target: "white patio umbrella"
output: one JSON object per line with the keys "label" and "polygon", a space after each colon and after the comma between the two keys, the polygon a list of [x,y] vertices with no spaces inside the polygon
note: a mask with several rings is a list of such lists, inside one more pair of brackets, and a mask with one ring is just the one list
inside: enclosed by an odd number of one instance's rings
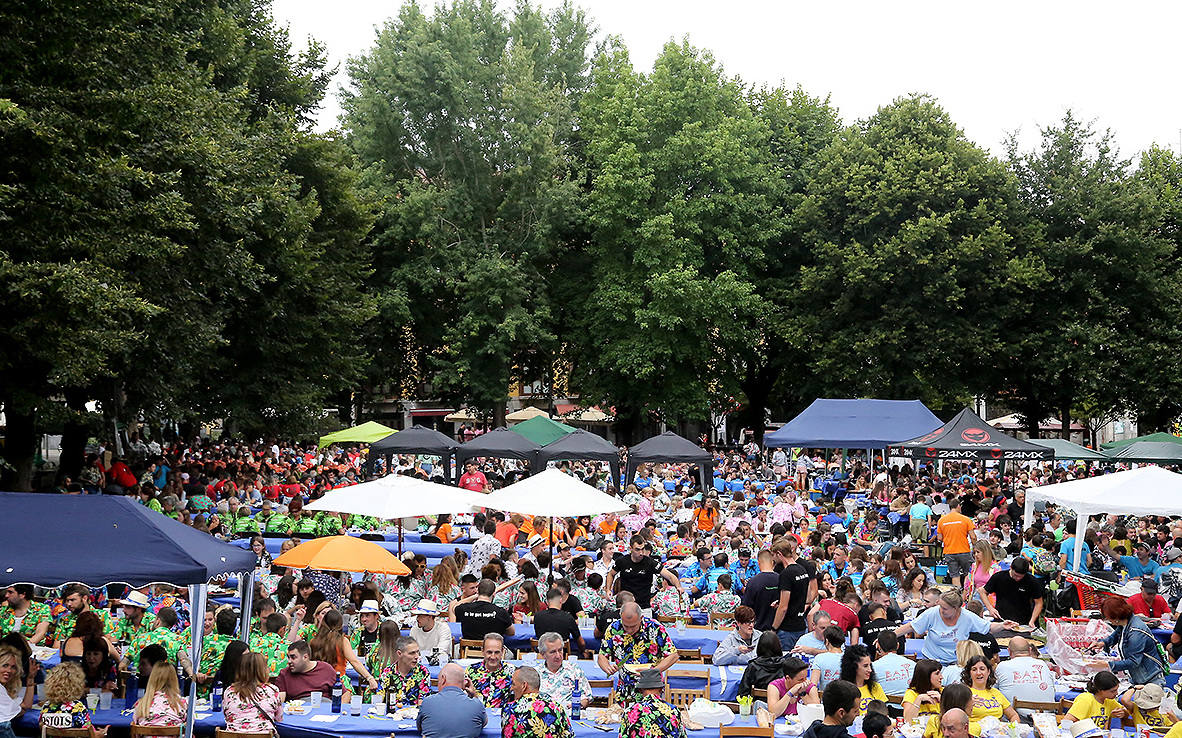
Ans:
{"label": "white patio umbrella", "polygon": [[[396,520],[429,515],[470,513],[486,504],[485,495],[404,475],[389,475],[376,480],[329,491],[322,497],[306,505],[305,509],[338,512],[376,517],[380,519]],[[399,553],[402,553],[402,526],[399,525]]]}
{"label": "white patio umbrella", "polygon": [[[626,512],[630,509],[623,501],[582,482],[557,469],[551,468],[484,496],[481,503],[487,508],[511,512],[550,517],[553,532],[553,518]],[[553,553],[553,534],[548,539],[552,559]]]}

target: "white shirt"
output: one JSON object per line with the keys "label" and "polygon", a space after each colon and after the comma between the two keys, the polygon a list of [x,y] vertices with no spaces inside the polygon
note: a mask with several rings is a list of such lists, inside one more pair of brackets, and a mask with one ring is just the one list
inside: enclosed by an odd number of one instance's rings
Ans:
{"label": "white shirt", "polygon": [[451,654],[452,644],[452,634],[447,622],[437,616],[435,624],[429,632],[423,631],[416,621],[409,634],[418,644],[422,655],[428,657],[439,652]]}
{"label": "white shirt", "polygon": [[[1041,702],[1055,702],[1057,698],[1054,678],[1045,662],[1029,656],[1009,659],[1001,662],[996,669],[997,687],[1011,702],[1017,699]],[[1022,709],[1019,714],[1031,714],[1030,710]]]}
{"label": "white shirt", "polygon": [[25,690],[24,685],[19,689],[16,697],[10,697],[6,688],[0,685],[0,723],[6,723],[16,718],[20,713],[20,708],[23,698]]}

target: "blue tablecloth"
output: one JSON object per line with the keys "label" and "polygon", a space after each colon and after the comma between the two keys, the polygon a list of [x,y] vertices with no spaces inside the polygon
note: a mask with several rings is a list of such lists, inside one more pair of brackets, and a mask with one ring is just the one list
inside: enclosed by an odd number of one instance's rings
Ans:
{"label": "blue tablecloth", "polygon": [[[689,649],[698,648],[703,655],[712,655],[719,645],[728,636],[729,631],[694,628],[686,628],[680,633],[674,625],[667,630],[678,648]],[[530,649],[530,639],[537,638],[533,624],[516,624],[514,634],[505,638],[506,645],[513,650]],[[598,651],[600,647],[600,639],[594,638],[594,628],[584,628],[580,631],[588,648]],[[458,643],[461,637],[460,623],[449,623],[454,641]]]}

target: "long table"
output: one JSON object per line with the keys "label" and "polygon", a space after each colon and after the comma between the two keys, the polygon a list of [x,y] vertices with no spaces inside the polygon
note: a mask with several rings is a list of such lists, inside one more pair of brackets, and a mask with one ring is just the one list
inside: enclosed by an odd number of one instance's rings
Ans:
{"label": "long table", "polygon": [[[684,649],[699,649],[703,655],[712,655],[722,641],[726,639],[730,631],[688,627],[680,631],[675,627],[666,627],[676,647]],[[505,637],[506,646],[514,650],[531,649],[530,641],[537,637],[534,625],[520,623],[515,625],[514,634]],[[601,644],[599,639],[594,637],[594,628],[580,628],[580,632],[589,649],[598,651]],[[458,643],[461,637],[460,623],[449,623],[453,637],[453,641]]]}
{"label": "long table", "polygon": [[[415,720],[396,720],[388,717],[371,714],[371,705],[363,706],[361,716],[355,717],[342,713],[334,715],[327,700],[319,707],[301,715],[285,713],[277,726],[280,738],[322,738],[346,735],[387,736],[391,734],[418,735]],[[132,716],[119,705],[109,710],[97,710],[92,717],[96,726],[111,726],[125,730],[130,726]],[[225,728],[224,715],[206,710],[196,712],[195,733],[202,735],[213,735],[215,728]],[[606,731],[595,728],[591,720],[580,720],[572,724],[574,734],[580,738],[601,738],[605,735],[618,735],[618,725]],[[38,735],[39,710],[33,709],[13,721],[14,730],[21,735]],[[481,735],[489,738],[499,738],[501,731],[499,710],[487,711],[489,722]],[[716,738],[719,733],[717,728],[686,732],[695,738]],[[733,725],[756,725],[755,717],[736,716]]]}

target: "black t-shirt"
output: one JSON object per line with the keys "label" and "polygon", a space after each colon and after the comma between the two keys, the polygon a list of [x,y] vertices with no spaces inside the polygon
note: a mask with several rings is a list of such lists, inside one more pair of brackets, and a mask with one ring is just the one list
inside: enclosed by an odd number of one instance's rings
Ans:
{"label": "black t-shirt", "polygon": [[508,611],[492,603],[478,600],[473,602],[463,604],[456,607],[456,619],[461,625],[462,639],[481,640],[489,633],[494,632],[503,635],[513,623],[513,619]]}
{"label": "black t-shirt", "polygon": [[860,631],[863,642],[867,647],[872,649],[876,647],[878,635],[885,631],[892,631],[896,628],[895,624],[884,618],[876,618],[867,623],[862,623]]}
{"label": "black t-shirt", "polygon": [[788,592],[790,596],[787,609],[779,628],[783,632],[799,632],[807,630],[805,616],[810,578],[806,569],[798,563],[793,563],[784,567],[783,572],[779,575],[778,586],[779,593]]}
{"label": "black t-shirt", "polygon": [[754,624],[756,629],[762,632],[771,629],[779,596],[779,576],[774,572],[760,572],[750,579],[744,591],[742,602],[754,610],[755,616]]}
{"label": "black t-shirt", "polygon": [[[562,611],[566,612],[577,618],[579,612],[583,611],[583,607],[581,602],[574,594],[569,594],[566,601],[562,606]],[[536,631],[540,633],[541,631]]]}
{"label": "black t-shirt", "polygon": [[1006,513],[1010,518],[1015,529],[1022,529],[1022,519],[1024,515],[1024,505],[1020,505],[1015,501],[1006,506]]}
{"label": "black t-shirt", "polygon": [[1033,613],[1033,600],[1044,598],[1045,588],[1040,579],[1030,574],[1023,577],[1021,581],[1014,580],[1008,571],[998,571],[988,579],[983,588],[986,593],[996,596],[996,607],[1000,615],[1005,619],[1013,620],[1020,624],[1028,624]]}
{"label": "black t-shirt", "polygon": [[357,654],[358,658],[364,658],[372,647],[377,643],[379,634],[379,628],[371,632],[362,628],[360,634],[357,650]]}
{"label": "black t-shirt", "polygon": [[599,634],[603,634],[611,623],[620,619],[620,610],[616,609],[602,610],[596,617],[596,629]]}
{"label": "black t-shirt", "polygon": [[638,562],[633,560],[630,554],[617,554],[614,559],[614,568],[617,576],[620,580],[622,590],[633,594],[639,607],[646,608],[651,607],[651,600],[653,580],[661,571],[661,567],[657,560],[650,556],[645,556]]}
{"label": "black t-shirt", "polygon": [[573,652],[577,652],[577,640],[580,635],[575,617],[565,610],[549,608],[537,612],[534,617],[535,633],[539,636],[544,633],[553,632],[561,636]]}

